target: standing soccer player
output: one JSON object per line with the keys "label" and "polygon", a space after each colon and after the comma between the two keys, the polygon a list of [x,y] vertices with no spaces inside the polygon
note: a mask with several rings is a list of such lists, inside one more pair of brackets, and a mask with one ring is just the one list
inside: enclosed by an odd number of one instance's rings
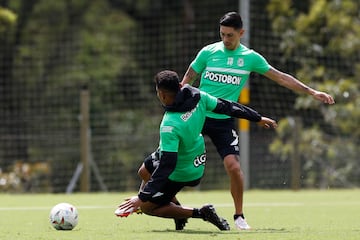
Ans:
{"label": "standing soccer player", "polygon": [[[249,77],[251,72],[255,72],[263,75],[281,85],[296,92],[312,95],[316,99],[325,103],[330,104],[334,103],[333,97],[326,93],[312,89],[292,76],[276,69],[270,65],[263,56],[241,44],[240,40],[244,33],[243,25],[241,17],[237,12],[228,12],[220,20],[220,33],[221,41],[206,46],[201,49],[190,65],[182,80],[182,84],[193,83],[200,75],[200,83],[199,88],[213,96],[233,101],[238,101],[240,93]],[[233,199],[235,207],[234,219],[236,228],[243,230],[251,229],[243,214],[243,201],[244,181],[242,172],[239,161],[239,154],[238,137],[236,131],[234,119],[222,114],[212,113],[208,113],[203,130],[203,134],[209,136],[216,148],[223,161],[225,169],[230,178],[230,189]]]}
{"label": "standing soccer player", "polygon": [[213,224],[221,230],[230,230],[229,226],[226,220],[217,215],[212,205],[206,205],[199,209],[180,206],[172,202],[178,192],[185,186],[195,186],[199,184],[204,172],[206,160],[205,147],[203,136],[201,134],[207,111],[211,111],[256,122],[265,127],[277,127],[276,121],[262,116],[252,109],[237,103],[217,98],[188,85],[181,87],[177,73],[166,70],[158,73],[155,77],[155,83],[158,98],[164,107],[165,111],[160,127],[159,164],[151,174],[150,178],[144,185],[137,196],[130,198],[118,207],[115,213],[118,217],[127,216],[139,208],[143,213],[154,216],[177,219],[200,218]]}

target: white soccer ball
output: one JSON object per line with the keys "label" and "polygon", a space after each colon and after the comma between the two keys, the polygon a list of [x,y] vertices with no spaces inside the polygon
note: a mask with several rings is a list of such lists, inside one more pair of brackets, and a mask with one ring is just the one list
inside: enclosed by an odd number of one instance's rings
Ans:
{"label": "white soccer ball", "polygon": [[72,205],[68,203],[59,203],[52,208],[50,212],[50,222],[53,227],[57,230],[72,230],[78,223],[78,212],[76,208]]}

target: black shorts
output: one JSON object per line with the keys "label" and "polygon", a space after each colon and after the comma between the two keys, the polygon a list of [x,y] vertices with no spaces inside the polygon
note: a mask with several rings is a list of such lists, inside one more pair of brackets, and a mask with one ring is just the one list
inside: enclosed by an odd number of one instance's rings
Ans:
{"label": "black shorts", "polygon": [[211,140],[215,146],[220,156],[221,156],[223,160],[226,155],[232,154],[239,155],[239,139],[235,125],[235,118],[220,119],[206,118],[204,126],[202,131],[203,135],[207,135]]}
{"label": "black shorts", "polygon": [[176,182],[169,180],[167,180],[163,188],[159,190],[159,194],[160,193],[158,197],[154,197],[149,200],[151,202],[161,206],[169,204],[174,197],[175,197],[178,192],[186,186],[193,187],[197,186],[200,182],[201,178],[196,180],[188,182]]}
{"label": "black shorts", "polygon": [[[192,187],[197,186],[200,182],[201,178],[196,180],[188,182],[175,182],[168,179],[166,183],[163,188],[158,191],[161,193],[158,197],[153,198],[149,200],[151,202],[160,205],[166,205],[171,202],[171,201],[180,190],[186,186]],[[159,147],[157,150],[145,158],[144,163],[146,169],[152,174],[158,166],[159,164]]]}

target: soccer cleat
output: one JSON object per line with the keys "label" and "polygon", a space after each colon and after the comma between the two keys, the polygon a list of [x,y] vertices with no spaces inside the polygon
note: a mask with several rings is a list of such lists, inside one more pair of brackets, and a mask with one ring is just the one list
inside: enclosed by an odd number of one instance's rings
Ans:
{"label": "soccer cleat", "polygon": [[133,213],[142,214],[142,212],[140,208],[139,208],[134,211],[133,208],[131,208],[127,210],[126,211],[121,208],[119,208],[115,210],[114,214],[118,217],[127,217],[131,214]]}
{"label": "soccer cleat", "polygon": [[176,230],[183,230],[187,222],[187,221],[186,217],[185,219],[174,219],[175,223]]}
{"label": "soccer cleat", "polygon": [[235,220],[235,227],[239,230],[250,230],[251,228],[248,224],[245,219],[240,216]]}
{"label": "soccer cleat", "polygon": [[219,228],[221,230],[230,230],[230,227],[227,221],[224,219],[218,216],[213,205],[205,205],[200,209],[200,213],[202,214],[204,220],[209,222],[213,224]]}

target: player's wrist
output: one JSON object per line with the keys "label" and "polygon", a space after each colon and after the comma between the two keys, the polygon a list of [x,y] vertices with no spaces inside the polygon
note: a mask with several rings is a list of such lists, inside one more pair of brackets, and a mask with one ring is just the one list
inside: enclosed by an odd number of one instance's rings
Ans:
{"label": "player's wrist", "polygon": [[309,87],[307,89],[307,93],[312,96],[315,96],[317,91]]}

